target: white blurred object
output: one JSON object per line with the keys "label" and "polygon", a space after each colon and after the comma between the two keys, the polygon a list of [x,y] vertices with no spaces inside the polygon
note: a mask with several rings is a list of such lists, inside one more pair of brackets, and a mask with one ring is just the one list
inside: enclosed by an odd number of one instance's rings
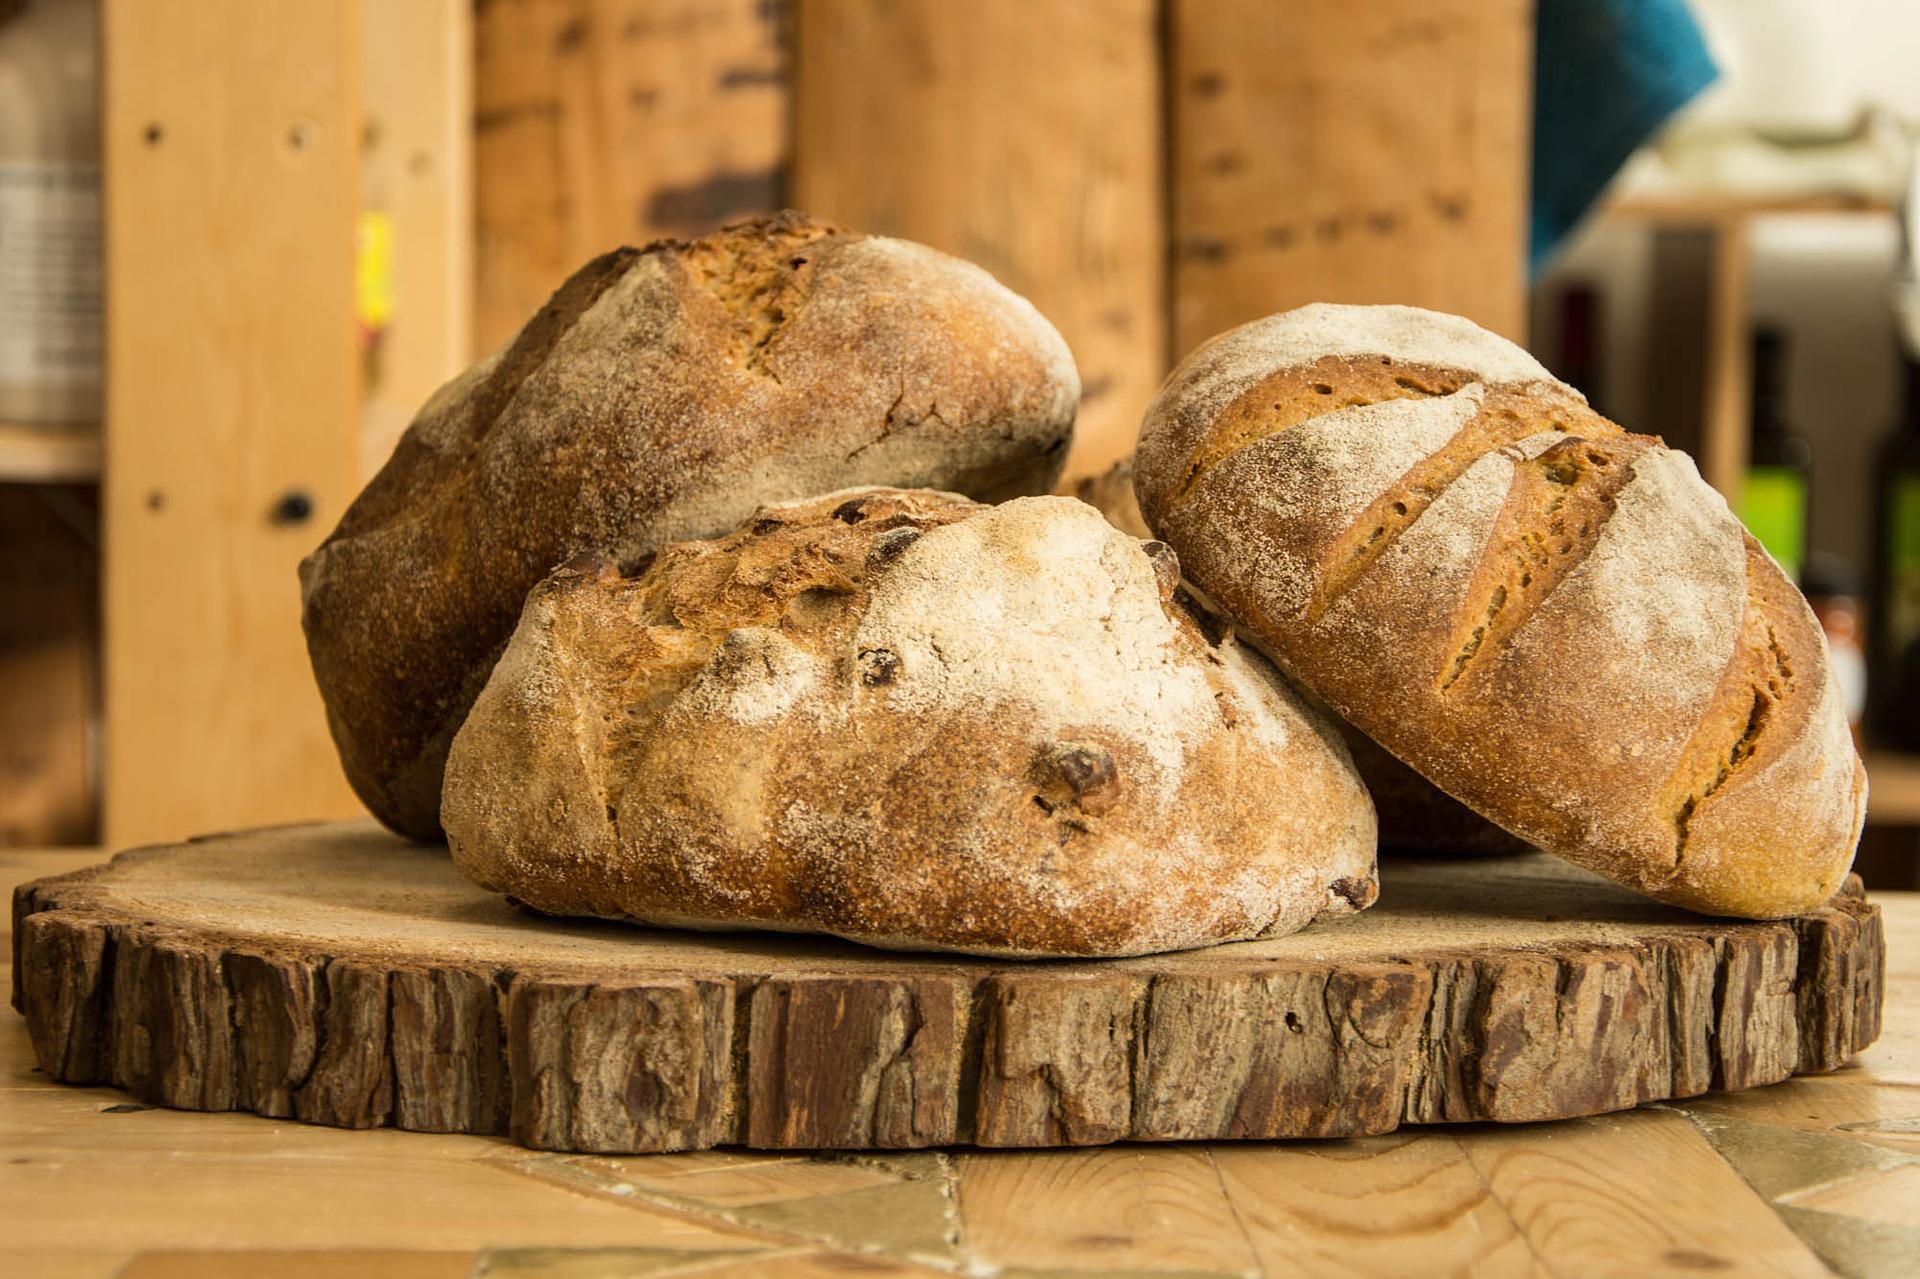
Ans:
{"label": "white blurred object", "polygon": [[1733,124],[1773,133],[1845,135],[1866,103],[1849,71],[1850,17],[1842,17],[1849,9],[1878,7],[1855,0],[1690,0],[1690,5],[1723,74],[1684,113],[1676,129],[1711,128]]}
{"label": "white blurred object", "polygon": [[1911,147],[1907,127],[1882,110],[1863,113],[1846,130],[1835,132],[1805,130],[1788,133],[1735,122],[1679,125],[1665,132],[1655,144],[1651,164],[1634,171],[1637,192],[1645,193],[1657,189],[1776,199],[1824,195],[1850,197],[1868,201],[1890,201],[1897,197],[1905,177]]}
{"label": "white blurred object", "polygon": [[1920,76],[1914,73],[1914,50],[1920,50],[1920,4],[1913,0],[1689,0],[1723,74],[1624,172],[1617,189],[1638,196],[1706,195],[1774,199],[1829,195],[1890,202],[1903,189],[1920,109]]}
{"label": "white blurred object", "polygon": [[1736,120],[1775,132],[1844,132],[1864,109],[1880,106],[1908,119],[1920,118],[1920,76],[1915,73],[1916,51],[1920,51],[1920,5],[1911,0],[1687,0],[1724,75],[1686,111],[1685,118],[1707,122]]}

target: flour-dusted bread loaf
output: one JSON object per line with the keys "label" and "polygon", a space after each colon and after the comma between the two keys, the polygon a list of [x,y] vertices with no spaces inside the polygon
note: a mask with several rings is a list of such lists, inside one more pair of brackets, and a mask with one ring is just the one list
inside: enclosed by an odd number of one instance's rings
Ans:
{"label": "flour-dusted bread loaf", "polygon": [[1034,308],[976,267],[912,243],[845,232],[798,214],[734,225],[705,239],[620,250],[595,260],[570,279],[507,347],[443,388],[423,409],[386,465],[302,569],[304,619],[312,661],[346,773],[364,802],[391,828],[417,838],[435,839],[445,750],[519,616],[526,591],[555,565],[586,549],[602,549],[629,567],[668,541],[723,534],[757,505],[870,482],[939,487],[991,500],[1049,490],[1058,473],[1078,401],[1078,379],[1065,342]]}
{"label": "flour-dusted bread loaf", "polygon": [[[1499,854],[1531,851],[1530,846],[1448,796],[1324,705],[1312,707],[1335,723],[1347,743],[1356,768],[1371,795],[1377,816],[1382,851],[1455,854]],[[1115,527],[1140,538],[1151,538],[1134,493],[1134,459],[1129,455],[1098,475],[1079,479],[1063,490],[1096,507]]]}
{"label": "flour-dusted bread loaf", "polygon": [[1710,913],[1776,918],[1815,907],[1833,893],[1849,865],[1864,815],[1865,773],[1854,751],[1821,631],[1802,598],[1681,454],[1606,421],[1520,349],[1460,318],[1403,307],[1309,306],[1246,325],[1203,346],[1169,378],[1143,424],[1135,484],[1148,525],[1177,549],[1189,579],[1305,686],[1438,786],[1513,833],[1656,898]]}
{"label": "flour-dusted bread loaf", "polygon": [[1291,932],[1317,918],[1349,913],[1375,900],[1373,811],[1337,737],[1296,699],[1265,660],[1201,629],[1174,590],[1177,567],[1167,547],[1122,535],[1076,499],[1039,496],[988,508],[951,494],[867,488],[762,510],[726,539],[672,545],[637,579],[605,563],[562,569],[541,584],[450,753],[443,814],[456,866],[473,879],[542,911],[690,926],[822,931],[882,946],[1026,956],[1139,954]]}

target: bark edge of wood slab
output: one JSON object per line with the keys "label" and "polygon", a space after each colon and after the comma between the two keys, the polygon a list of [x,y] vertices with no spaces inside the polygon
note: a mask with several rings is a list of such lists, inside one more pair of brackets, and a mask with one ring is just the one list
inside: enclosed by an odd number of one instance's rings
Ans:
{"label": "bark edge of wood slab", "polygon": [[442,850],[411,845],[365,822],[254,830],[124,853],[108,864],[22,886],[14,898],[14,1005],[24,1013],[39,1066],[57,1081],[120,1086],[145,1102],[198,1110],[242,1110],[330,1125],[501,1134],[535,1149],[647,1153],[734,1144],[775,1149],[1086,1145],[1117,1141],[1347,1136],[1386,1132],[1404,1123],[1553,1120],[1834,1069],[1879,1035],[1885,955],[1879,913],[1853,877],[1826,907],[1795,919],[1762,923],[1704,918],[1644,900],[1548,857],[1386,862],[1381,905],[1351,920],[1279,939],[1126,960],[1017,962],[875,951],[827,938],[683,932],[531,917],[458,878]]}

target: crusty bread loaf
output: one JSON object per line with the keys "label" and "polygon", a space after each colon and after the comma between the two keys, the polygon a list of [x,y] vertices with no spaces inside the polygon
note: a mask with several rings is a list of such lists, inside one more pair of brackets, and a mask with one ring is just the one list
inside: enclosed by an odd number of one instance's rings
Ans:
{"label": "crusty bread loaf", "polygon": [[1519,348],[1458,318],[1402,307],[1309,306],[1247,325],[1210,342],[1173,373],[1147,415],[1137,458],[1136,487],[1148,525],[1177,549],[1189,578],[1313,692],[1434,783],[1515,834],[1659,899],[1711,913],[1773,918],[1816,907],[1838,887],[1864,820],[1865,786],[1821,633],[1804,601],[1683,455],[1604,420]]}
{"label": "crusty bread loaf", "polygon": [[1037,311],[976,267],[908,242],[848,233],[796,214],[732,226],[704,239],[620,250],[595,260],[570,279],[507,347],[446,386],[423,409],[386,465],[302,569],[305,626],[315,671],[346,772],[362,799],[390,827],[418,838],[436,838],[445,749],[518,618],[526,591],[555,565],[586,549],[602,549],[630,566],[673,539],[721,534],[759,504],[864,483],[926,484],[991,499],[1048,491],[1058,473],[1078,400],[1078,380],[1066,345]]}
{"label": "crusty bread loaf", "polygon": [[[1437,788],[1322,703],[1312,707],[1335,724],[1346,741],[1356,767],[1374,802],[1382,851],[1455,854],[1501,854],[1531,851],[1531,845],[1494,825]],[[1096,507],[1118,529],[1141,538],[1153,537],[1143,518],[1134,491],[1134,459],[1129,455],[1098,475],[1076,480],[1062,490]]]}
{"label": "crusty bread loaf", "polygon": [[563,568],[534,590],[512,640],[452,746],[442,812],[457,867],[538,910],[680,925],[825,931],[876,945],[1014,955],[1124,955],[1285,933],[1375,900],[1373,811],[1337,737],[1296,699],[1265,660],[1201,629],[1174,590],[1178,568],[1166,546],[1124,536],[1075,499],[1039,496],[985,508],[953,494],[864,488],[762,510],[726,539],[668,546],[641,577],[624,577],[609,563]]}

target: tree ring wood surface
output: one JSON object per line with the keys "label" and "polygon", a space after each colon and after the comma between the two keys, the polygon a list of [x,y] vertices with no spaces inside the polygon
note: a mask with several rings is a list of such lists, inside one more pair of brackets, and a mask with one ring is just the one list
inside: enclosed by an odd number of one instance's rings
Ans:
{"label": "tree ring wood surface", "polygon": [[409,844],[365,822],[248,831],[124,853],[109,864],[23,886],[15,896],[14,994],[42,1069],[63,1082],[118,1085],[146,1102],[191,1109],[242,1110],[330,1125],[504,1134],[527,1146],[566,1151],[647,1152],[736,1144],[773,1149],[1079,1145],[1119,1141],[1343,1136],[1386,1132],[1404,1123],[1545,1120],[1833,1070],[1879,1034],[1884,958],[1879,912],[1853,878],[1826,908],[1792,920],[1762,923],[1704,918],[1641,899],[1548,856],[1386,862],[1381,903],[1351,920],[1275,940],[1115,961],[1011,961],[883,952],[823,937],[691,932],[534,917],[460,879],[442,849]]}

